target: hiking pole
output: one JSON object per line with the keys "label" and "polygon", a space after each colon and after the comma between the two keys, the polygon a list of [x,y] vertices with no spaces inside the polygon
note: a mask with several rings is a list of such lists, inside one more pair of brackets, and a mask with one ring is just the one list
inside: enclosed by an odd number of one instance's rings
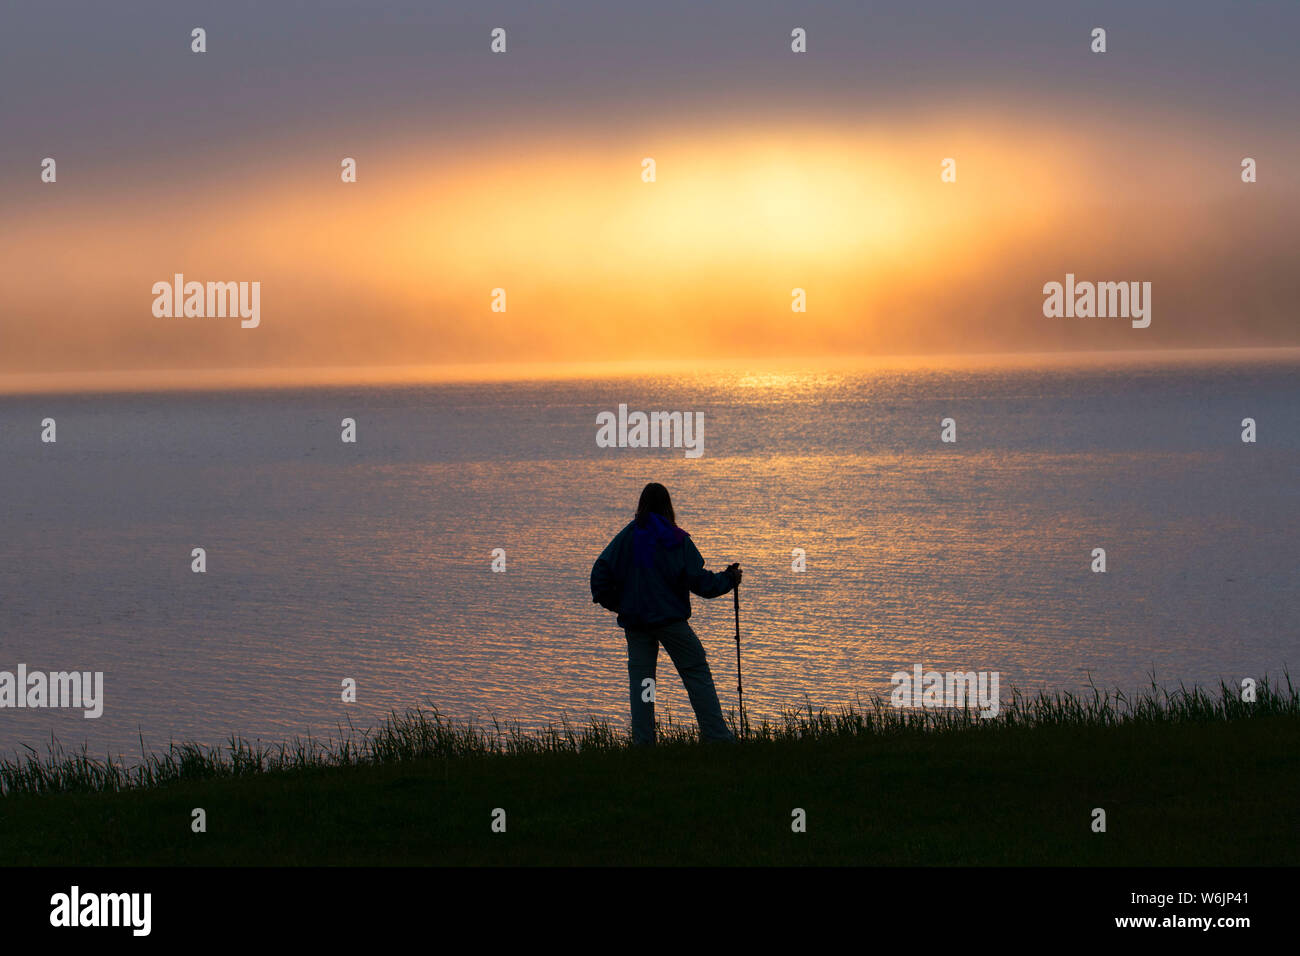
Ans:
{"label": "hiking pole", "polygon": [[747,736],[747,724],[743,702],[743,683],[741,673],[740,638],[740,631],[739,618],[740,612],[739,593],[739,584],[736,584],[733,590],[735,617],[735,636],[737,660],[737,672],[740,718],[740,726],[742,738]]}

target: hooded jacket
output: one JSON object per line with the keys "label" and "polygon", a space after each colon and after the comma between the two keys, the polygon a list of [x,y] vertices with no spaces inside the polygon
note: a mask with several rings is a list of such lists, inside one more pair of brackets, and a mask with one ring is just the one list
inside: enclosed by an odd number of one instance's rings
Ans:
{"label": "hooded jacket", "polygon": [[591,573],[592,601],[618,614],[617,623],[624,628],[645,628],[687,620],[691,616],[690,591],[707,599],[727,593],[735,586],[731,573],[706,571],[703,559],[688,533],[656,513],[648,513],[639,519],[632,521],[619,532],[596,560]]}

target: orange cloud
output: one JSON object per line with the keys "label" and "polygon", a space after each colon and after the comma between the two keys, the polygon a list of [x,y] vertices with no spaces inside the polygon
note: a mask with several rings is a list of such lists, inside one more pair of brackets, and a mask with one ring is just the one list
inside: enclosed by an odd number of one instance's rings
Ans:
{"label": "orange cloud", "polygon": [[[1203,156],[1137,167],[1125,163],[1137,143],[1151,150],[1150,134],[1136,129],[1107,144],[1068,125],[964,116],[851,128],[787,123],[468,144],[456,151],[415,146],[402,154],[358,155],[359,183],[345,186],[335,172],[288,161],[185,181],[182,170],[150,189],[26,207],[0,227],[7,370],[313,366],[652,359],[726,355],[785,356],[899,349],[954,351],[1016,341],[1017,330],[1043,328],[1038,287],[1071,268],[1153,268],[1195,245],[1206,230]],[[177,272],[199,281],[261,281],[262,325],[251,331],[230,320],[154,318],[149,288]],[[957,160],[957,183],[940,182],[940,160]],[[808,312],[791,313],[791,289],[807,290]],[[507,290],[507,313],[488,308],[495,287]],[[657,182],[640,180],[645,155],[656,160]]]}

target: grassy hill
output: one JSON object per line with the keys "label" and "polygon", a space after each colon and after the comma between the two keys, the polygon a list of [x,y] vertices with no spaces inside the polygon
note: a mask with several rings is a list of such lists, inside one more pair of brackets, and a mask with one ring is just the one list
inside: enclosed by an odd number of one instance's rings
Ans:
{"label": "grassy hill", "polygon": [[[1295,835],[1295,795],[1300,788],[1300,701],[1288,678],[1285,691],[1262,685],[1257,703],[1244,704],[1228,686],[1215,698],[1199,690],[1127,700],[1119,696],[1020,698],[990,721],[962,711],[900,713],[884,705],[819,714],[791,712],[738,745],[701,745],[679,728],[658,748],[636,751],[604,724],[542,735],[494,734],[419,711],[395,717],[361,743],[327,753],[296,747],[260,752],[236,741],[225,751],[180,748],[135,772],[76,756],[0,764],[0,856],[9,865],[233,864],[1034,865],[1243,865],[1300,863],[1300,844]],[[191,832],[192,809],[206,810],[207,833]],[[1106,811],[1106,833],[1092,831],[1093,808]],[[806,813],[806,833],[792,832],[792,810]],[[505,810],[505,833],[492,831],[494,809]]]}

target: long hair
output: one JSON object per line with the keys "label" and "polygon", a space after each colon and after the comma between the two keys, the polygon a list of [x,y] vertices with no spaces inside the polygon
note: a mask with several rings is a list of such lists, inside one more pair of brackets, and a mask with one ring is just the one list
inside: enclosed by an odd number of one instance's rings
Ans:
{"label": "long hair", "polygon": [[664,518],[672,525],[676,525],[675,515],[670,496],[665,486],[656,482],[651,482],[645,486],[640,496],[635,517],[638,524],[642,523],[647,515],[651,513],[657,514]]}

